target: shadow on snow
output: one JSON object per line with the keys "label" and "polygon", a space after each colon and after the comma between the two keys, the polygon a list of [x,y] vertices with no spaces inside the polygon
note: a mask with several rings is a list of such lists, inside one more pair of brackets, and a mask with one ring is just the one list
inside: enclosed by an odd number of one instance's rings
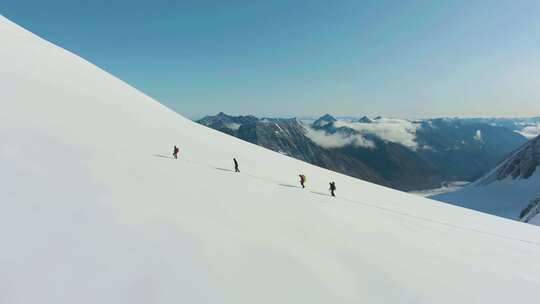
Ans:
{"label": "shadow on snow", "polygon": [[174,157],[160,154],[153,154],[154,157],[167,158],[171,159],[175,159]]}

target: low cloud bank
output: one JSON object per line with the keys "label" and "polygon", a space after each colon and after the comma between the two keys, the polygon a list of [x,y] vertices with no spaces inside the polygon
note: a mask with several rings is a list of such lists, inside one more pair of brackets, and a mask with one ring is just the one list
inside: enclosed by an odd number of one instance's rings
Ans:
{"label": "low cloud bank", "polygon": [[416,131],[420,128],[420,124],[401,119],[382,118],[374,120],[372,123],[364,123],[341,120],[335,122],[335,127],[347,127],[355,130],[363,134],[368,134],[375,135],[385,141],[390,142],[397,143],[412,149],[418,148],[418,145],[416,141]]}
{"label": "low cloud bank", "polygon": [[315,143],[324,148],[340,148],[345,146],[352,145],[367,148],[375,148],[375,144],[371,141],[366,139],[361,135],[354,135],[346,136],[342,134],[334,133],[336,134],[329,134],[324,131],[320,130],[315,130],[308,126],[305,126],[306,132],[306,136],[310,139]]}
{"label": "low cloud bank", "polygon": [[477,130],[474,136],[473,137],[474,140],[481,142],[483,142],[483,139],[481,130]]}
{"label": "low cloud bank", "polygon": [[226,127],[229,129],[234,130],[238,130],[241,126],[241,124],[235,123],[229,123],[225,124],[225,128]]}
{"label": "low cloud bank", "polygon": [[535,124],[537,125],[530,125],[525,127],[519,131],[517,132],[524,136],[528,139],[531,139],[537,137],[539,134],[540,136],[540,124]]}

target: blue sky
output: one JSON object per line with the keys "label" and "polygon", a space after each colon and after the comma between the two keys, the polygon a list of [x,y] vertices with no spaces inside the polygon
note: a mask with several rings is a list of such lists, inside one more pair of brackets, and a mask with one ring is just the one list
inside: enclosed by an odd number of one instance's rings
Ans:
{"label": "blue sky", "polygon": [[41,36],[89,60],[188,117],[194,118],[222,111],[233,114],[254,114],[262,116],[317,115],[327,112],[338,115],[377,115],[414,118],[440,116],[540,116],[540,1],[375,1],[281,1],[145,1],[1,0],[0,13]]}

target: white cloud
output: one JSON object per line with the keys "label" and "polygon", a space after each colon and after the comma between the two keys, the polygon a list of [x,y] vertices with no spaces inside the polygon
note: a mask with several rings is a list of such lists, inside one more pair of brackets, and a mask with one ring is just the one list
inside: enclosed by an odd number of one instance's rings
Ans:
{"label": "white cloud", "polygon": [[481,130],[477,130],[474,136],[473,135],[473,139],[479,141],[479,142],[483,142],[483,140]]}
{"label": "white cloud", "polygon": [[535,124],[537,125],[530,125],[525,127],[519,131],[517,132],[529,139],[531,139],[537,137],[539,134],[540,136],[540,124]]}
{"label": "white cloud", "polygon": [[235,123],[229,123],[225,124],[225,128],[226,127],[229,129],[234,130],[238,130],[240,128],[241,124]]}
{"label": "white cloud", "polygon": [[361,135],[356,135],[346,136],[342,134],[328,134],[324,131],[320,130],[315,130],[309,127],[310,126],[305,126],[306,132],[306,136],[314,142],[320,146],[326,148],[338,148],[343,147],[349,145],[353,145],[366,148],[375,148],[375,144],[371,141],[366,139]]}
{"label": "white cloud", "polygon": [[373,134],[385,141],[390,142],[397,143],[412,149],[418,148],[418,145],[416,141],[416,131],[420,128],[420,124],[411,122],[407,120],[399,119],[382,118],[373,121],[372,123],[363,123],[340,120],[334,123],[336,127],[347,127],[355,130],[363,134]]}

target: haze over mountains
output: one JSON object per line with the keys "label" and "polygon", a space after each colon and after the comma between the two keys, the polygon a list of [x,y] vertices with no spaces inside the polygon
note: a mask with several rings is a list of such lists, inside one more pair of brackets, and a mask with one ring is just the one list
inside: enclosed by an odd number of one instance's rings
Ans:
{"label": "haze over mountains", "polygon": [[383,185],[406,191],[427,189],[440,187],[442,183],[458,181],[474,181],[487,172],[507,155],[528,140],[524,134],[529,136],[535,131],[540,119],[536,118],[522,119],[492,118],[473,118],[469,119],[451,118],[411,120],[378,117],[336,118],[328,114],[313,120],[258,118],[254,116],[230,116],[220,112],[217,116],[208,116],[197,121],[202,124],[223,132],[270,149],[311,163],[326,168]]}

